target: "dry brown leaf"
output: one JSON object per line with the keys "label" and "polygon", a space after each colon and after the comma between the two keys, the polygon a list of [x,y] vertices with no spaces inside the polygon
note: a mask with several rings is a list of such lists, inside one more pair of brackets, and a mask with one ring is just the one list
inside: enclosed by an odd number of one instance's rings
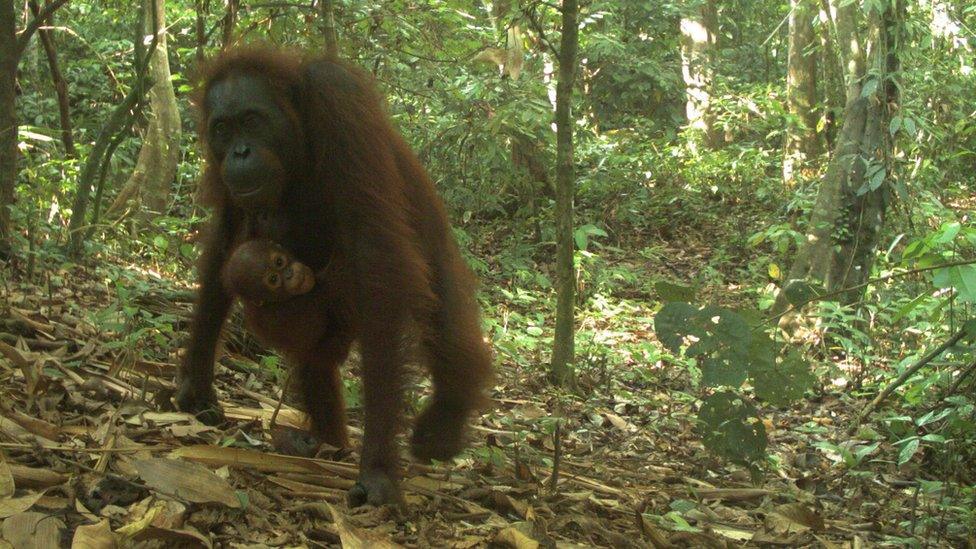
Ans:
{"label": "dry brown leaf", "polygon": [[506,55],[506,51],[496,48],[487,48],[472,57],[472,61],[486,63],[500,66],[504,64]]}
{"label": "dry brown leaf", "polygon": [[163,458],[135,460],[133,463],[139,475],[149,486],[166,494],[175,496],[196,503],[220,503],[232,508],[240,508],[240,501],[229,483],[201,465],[192,462]]}
{"label": "dry brown leaf", "polygon": [[169,529],[150,526],[137,534],[133,539],[136,541],[142,541],[155,540],[164,542],[163,546],[180,547],[202,547],[211,548],[212,544],[210,540],[198,531],[191,527],[187,527],[182,529]]}
{"label": "dry brown leaf", "polygon": [[655,549],[668,549],[673,546],[668,542],[666,535],[657,526],[653,521],[647,519],[642,512],[637,511],[636,516],[637,524],[645,538],[647,538]]}
{"label": "dry brown leaf", "polygon": [[57,442],[32,433],[16,422],[0,415],[0,432],[15,440],[24,443],[36,443],[48,448],[58,446]]}
{"label": "dry brown leaf", "polygon": [[62,484],[68,480],[67,476],[57,472],[48,470],[17,465],[9,465],[8,468],[13,478],[15,485],[21,488],[46,488]]}
{"label": "dry brown leaf", "polygon": [[528,464],[522,461],[518,461],[515,465],[515,477],[522,482],[537,482],[537,479]]}
{"label": "dry brown leaf", "polygon": [[341,541],[343,549],[385,549],[402,547],[385,537],[371,532],[362,528],[356,527],[350,524],[347,518],[336,510],[332,505],[326,503],[330,511]]}
{"label": "dry brown leaf", "polygon": [[347,484],[343,487],[328,487],[294,480],[281,477],[267,477],[267,480],[289,490],[295,494],[310,497],[334,496],[337,492],[341,492],[349,489],[355,484],[354,481],[343,479],[332,479],[345,482]]}
{"label": "dry brown leaf", "polygon": [[170,499],[158,499],[154,496],[149,496],[129,507],[129,517],[137,517],[148,518],[144,526],[151,526],[166,529],[179,529],[183,527],[187,512],[186,504]]}
{"label": "dry brown leaf", "polygon": [[0,518],[10,517],[15,515],[24,513],[34,505],[44,494],[41,492],[20,497],[13,497],[0,499]]}
{"label": "dry brown leaf", "polygon": [[[224,409],[225,416],[230,419],[249,420],[261,420],[267,429],[274,413],[274,409],[240,407],[238,406],[225,406]],[[290,408],[286,409],[282,408],[275,419],[275,424],[290,427],[301,430],[308,430],[309,422],[307,415],[300,411]]]}
{"label": "dry brown leaf", "polygon": [[633,432],[637,430],[636,426],[635,426],[615,413],[609,412],[605,412],[604,415],[613,427],[618,430],[627,433]]}
{"label": "dry brown leaf", "polygon": [[740,488],[732,488],[728,489],[695,489],[693,490],[701,500],[707,500],[740,501],[745,500],[758,499],[774,493],[770,490],[762,489]]}
{"label": "dry brown leaf", "polygon": [[9,498],[14,494],[16,487],[14,479],[9,467],[6,461],[0,461],[0,499]]}
{"label": "dry brown leaf", "polygon": [[72,541],[71,549],[113,549],[119,546],[115,535],[112,530],[108,520],[105,519],[95,524],[79,526],[75,531]]}
{"label": "dry brown leaf", "polygon": [[29,361],[20,350],[0,340],[0,353],[4,356],[18,368],[23,369],[29,365]]}
{"label": "dry brown leaf", "polygon": [[406,480],[404,484],[408,487],[414,487],[435,492],[454,492],[464,487],[460,484],[449,481],[436,479],[422,475],[418,475]]}
{"label": "dry brown leaf", "polygon": [[185,526],[184,521],[186,513],[186,508],[183,504],[170,500],[157,500],[153,498],[147,498],[133,506],[131,515],[138,516],[138,520],[128,523],[117,530],[118,534],[134,541],[163,541],[165,546],[212,547],[210,540],[191,527]]}
{"label": "dry brown leaf", "polygon": [[265,453],[247,449],[222,447],[207,445],[197,445],[179,448],[174,451],[173,455],[192,461],[217,466],[228,466],[262,471],[283,473],[290,472],[316,472],[317,468],[311,459]]}
{"label": "dry brown leaf", "polygon": [[35,512],[26,512],[13,515],[4,520],[2,528],[3,538],[17,549],[49,549],[61,546],[61,534],[65,527],[64,523],[57,517]]}
{"label": "dry brown leaf", "polygon": [[526,520],[532,520],[536,517],[531,505],[501,492],[496,492],[492,493],[495,508],[504,513],[508,513],[516,515]]}
{"label": "dry brown leaf", "polygon": [[730,526],[718,524],[710,524],[709,526],[710,530],[726,538],[738,541],[746,541],[751,540],[754,536],[756,532]]}
{"label": "dry brown leaf", "polygon": [[519,404],[512,408],[511,415],[520,419],[533,420],[549,416],[549,413],[544,408],[534,403],[527,403],[523,404]]}
{"label": "dry brown leaf", "polygon": [[497,544],[514,549],[538,549],[539,543],[524,534],[515,527],[508,527],[498,532],[493,541]]}
{"label": "dry brown leaf", "polygon": [[54,441],[61,440],[63,434],[61,430],[58,426],[48,422],[23,413],[16,410],[11,410],[3,414],[16,423],[17,423],[25,429],[30,432],[41,437]]}
{"label": "dry brown leaf", "polygon": [[156,426],[164,426],[176,423],[181,423],[190,422],[193,416],[183,412],[156,412],[151,410],[143,412],[140,416],[143,421],[152,423]]}
{"label": "dry brown leaf", "polygon": [[792,503],[778,506],[775,510],[766,516],[765,524],[770,531],[780,534],[792,534],[804,532],[809,529],[820,531],[824,529],[824,522],[820,514],[801,503]]}

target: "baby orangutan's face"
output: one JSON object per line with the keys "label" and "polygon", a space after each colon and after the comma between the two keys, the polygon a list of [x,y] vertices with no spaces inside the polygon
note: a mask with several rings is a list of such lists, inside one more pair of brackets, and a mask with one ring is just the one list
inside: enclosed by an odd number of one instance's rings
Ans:
{"label": "baby orangutan's face", "polygon": [[241,244],[230,257],[223,270],[222,278],[226,288],[231,292],[246,300],[258,302],[280,302],[295,296],[307,293],[315,286],[314,274],[308,266],[296,260],[293,255],[275,242],[268,240],[253,240]]}

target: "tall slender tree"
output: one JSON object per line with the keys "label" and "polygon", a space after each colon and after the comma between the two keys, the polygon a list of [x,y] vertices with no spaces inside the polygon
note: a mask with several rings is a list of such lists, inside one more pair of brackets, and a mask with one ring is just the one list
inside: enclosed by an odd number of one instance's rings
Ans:
{"label": "tall slender tree", "polygon": [[[65,154],[70,158],[77,157],[73,137],[67,83],[61,71],[56,49],[53,38],[49,29],[40,28],[38,32],[39,38],[45,51],[52,80],[57,98],[62,137],[62,142],[65,148]],[[36,18],[40,13],[40,6],[36,0],[29,0],[29,8]]]}
{"label": "tall slender tree", "polygon": [[557,256],[556,261],[557,283],[557,308],[552,360],[550,373],[553,382],[565,386],[575,385],[574,363],[575,357],[574,337],[575,285],[573,225],[575,185],[573,126],[571,107],[576,71],[578,43],[578,18],[579,8],[577,0],[562,0],[562,28],[559,55],[559,62],[555,117],[557,130],[556,209]]}
{"label": "tall slender tree", "polygon": [[49,3],[34,16],[20,33],[16,33],[15,13],[13,0],[0,0],[0,258],[8,256],[11,249],[10,239],[12,232],[10,210],[15,198],[15,189],[18,172],[17,163],[17,135],[18,123],[16,113],[16,85],[17,67],[31,37],[50,16],[68,0],[54,0]]}
{"label": "tall slender tree", "polygon": [[685,8],[685,15],[680,19],[682,72],[686,91],[686,113],[688,121],[688,128],[702,133],[706,145],[710,147],[717,146],[719,141],[715,125],[715,119],[711,107],[714,82],[715,50],[717,42],[716,38],[718,23],[715,0],[690,0]]}
{"label": "tall slender tree", "polygon": [[786,89],[787,109],[791,116],[791,123],[787,126],[783,165],[783,178],[786,185],[792,185],[798,172],[807,166],[819,150],[817,130],[818,115],[817,111],[816,56],[812,49],[815,39],[813,21],[815,12],[812,0],[791,0],[791,9],[789,17],[789,41]]}
{"label": "tall slender tree", "polygon": [[325,49],[327,54],[333,56],[338,55],[338,40],[337,33],[334,10],[334,0],[319,0],[320,15],[324,38]]}

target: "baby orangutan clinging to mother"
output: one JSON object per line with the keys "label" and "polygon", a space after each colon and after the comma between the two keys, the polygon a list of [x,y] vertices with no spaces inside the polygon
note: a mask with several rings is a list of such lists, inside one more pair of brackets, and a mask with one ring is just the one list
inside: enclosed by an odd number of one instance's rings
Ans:
{"label": "baby orangutan clinging to mother", "polygon": [[245,242],[237,247],[224,266],[222,273],[222,281],[228,290],[242,299],[257,304],[282,302],[296,296],[306,294],[312,290],[316,283],[315,273],[306,265],[297,260],[293,255],[278,244],[268,239],[258,239]]}

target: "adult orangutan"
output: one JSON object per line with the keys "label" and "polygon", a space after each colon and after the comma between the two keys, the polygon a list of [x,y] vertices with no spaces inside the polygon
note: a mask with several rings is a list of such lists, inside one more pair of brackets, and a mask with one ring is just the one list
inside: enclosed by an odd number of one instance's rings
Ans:
{"label": "adult orangutan", "polygon": [[201,131],[206,160],[200,195],[215,210],[199,267],[200,290],[177,394],[178,406],[213,424],[222,418],[213,387],[215,348],[234,296],[221,279],[224,265],[243,242],[269,238],[313,271],[330,274],[307,293],[285,300],[244,307],[247,323],[260,339],[279,350],[296,370],[315,433],[324,441],[342,447],[347,439],[338,368],[356,339],[361,349],[365,421],[359,480],[348,494],[350,505],[399,503],[397,433],[401,408],[401,371],[409,344],[418,347],[434,381],[433,398],[417,419],[410,446],[417,459],[449,459],[463,448],[467,418],[482,402],[491,371],[490,352],[483,339],[472,276],[461,257],[442,202],[418,160],[394,128],[369,78],[350,66],[330,58],[307,58],[271,49],[251,48],[223,53],[209,65],[200,91]]}

